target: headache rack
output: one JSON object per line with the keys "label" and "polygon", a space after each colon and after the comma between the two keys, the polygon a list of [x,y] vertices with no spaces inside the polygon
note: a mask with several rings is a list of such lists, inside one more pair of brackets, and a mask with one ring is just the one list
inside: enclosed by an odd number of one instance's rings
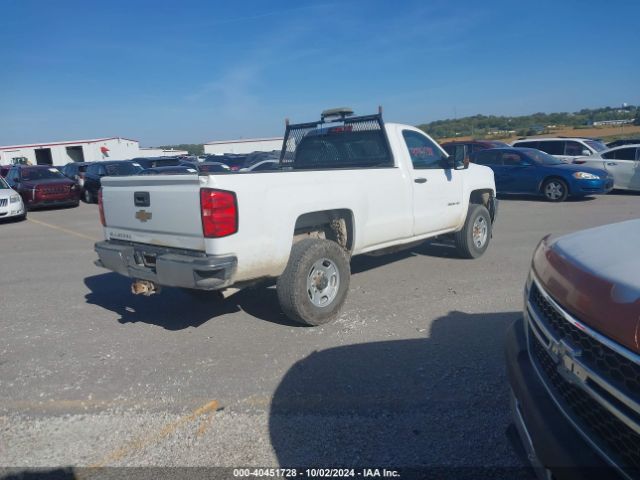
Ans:
{"label": "headache rack", "polygon": [[324,169],[347,168],[371,168],[390,167],[394,165],[393,158],[384,127],[381,106],[377,114],[361,116],[353,116],[353,111],[348,108],[336,108],[322,112],[320,120],[306,123],[290,124],[286,119],[286,129],[280,156],[280,164],[283,169]]}

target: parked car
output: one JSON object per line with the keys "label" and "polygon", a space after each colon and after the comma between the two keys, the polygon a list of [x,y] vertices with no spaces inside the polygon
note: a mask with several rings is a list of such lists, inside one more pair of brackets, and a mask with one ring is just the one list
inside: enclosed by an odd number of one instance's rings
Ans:
{"label": "parked car", "polygon": [[273,171],[277,170],[281,168],[280,161],[276,159],[265,159],[267,160],[262,160],[252,164],[250,166],[243,168],[239,170],[240,172],[263,171]]}
{"label": "parked car", "polygon": [[[383,122],[381,114],[347,118],[345,110],[323,113],[321,121],[287,126],[284,144],[296,147],[286,151],[282,161],[288,168],[269,175],[252,172],[236,175],[222,173],[192,178],[185,176],[136,177],[132,179],[110,178],[104,180],[100,206],[106,240],[95,244],[99,265],[133,279],[133,293],[151,295],[162,285],[198,290],[222,290],[234,286],[241,287],[269,277],[276,278],[279,303],[288,318],[306,325],[320,325],[336,318],[349,292],[350,258],[355,255],[407,244],[450,233],[461,257],[478,258],[489,248],[496,212],[495,187],[492,169],[481,166],[456,164],[426,133],[412,126]],[[113,238],[127,238],[126,245]]]}
{"label": "parked car", "polygon": [[84,177],[87,167],[92,163],[88,162],[69,162],[59,170],[67,177],[77,182],[78,185],[82,188],[84,184]]}
{"label": "parked car", "polygon": [[25,219],[27,216],[26,208],[20,194],[11,188],[4,178],[0,177],[0,220],[11,218],[21,219]]}
{"label": "parked car", "polygon": [[214,161],[226,164],[230,169],[232,171],[238,171],[243,168],[247,167],[247,155],[236,155],[227,154],[220,156],[216,156],[213,158],[209,157],[206,162]]}
{"label": "parked car", "polygon": [[27,209],[50,206],[77,206],[80,198],[80,189],[76,183],[63,175],[57,168],[49,166],[37,166],[13,165],[6,177],[6,182],[20,194]]}
{"label": "parked car", "polygon": [[509,327],[506,338],[506,364],[511,393],[512,417],[528,457],[539,473],[538,478],[615,479],[637,479],[640,466],[640,347],[638,341],[640,310],[640,257],[637,252],[640,241],[640,219],[590,229],[555,238],[545,237],[536,248],[524,293],[524,315]]}
{"label": "parked car", "polygon": [[145,169],[140,172],[139,175],[158,175],[162,174],[167,175],[174,175],[197,174],[198,170],[189,165],[179,165],[177,166],[168,166]]}
{"label": "parked car", "polygon": [[640,143],[640,138],[634,138],[632,139],[621,139],[610,142],[606,144],[607,148],[611,149],[619,146],[630,145],[639,145]]}
{"label": "parked car", "polygon": [[0,177],[5,178],[12,165],[3,165],[1,166],[0,167]]}
{"label": "parked car", "polygon": [[82,191],[82,198],[87,203],[97,203],[98,197],[98,193],[102,184],[102,178],[106,176],[127,176],[139,174],[143,169],[137,161],[132,161],[115,160],[109,161],[92,162],[86,170],[84,185]]}
{"label": "parked car", "polygon": [[566,163],[571,163],[575,158],[592,155],[608,149],[600,140],[588,138],[581,138],[577,137],[571,138],[557,137],[555,138],[546,138],[520,139],[512,142],[512,146],[516,147],[531,148],[540,150],[562,160]]}
{"label": "parked car", "polygon": [[510,146],[502,141],[482,140],[470,140],[468,141],[452,141],[441,144],[442,147],[450,156],[468,163],[470,155],[478,151],[493,148],[505,148]]}
{"label": "parked car", "polygon": [[614,178],[614,188],[619,189],[640,191],[640,144],[634,145],[624,145],[607,150],[591,156],[579,158],[574,160],[574,164],[585,165],[606,170]]}
{"label": "parked car", "polygon": [[131,160],[133,162],[137,163],[144,169],[160,167],[173,166],[178,166],[182,161],[182,157],[138,157]]}
{"label": "parked car", "polygon": [[219,162],[206,161],[202,162],[193,161],[189,162],[184,162],[180,164],[195,169],[200,173],[221,172],[230,172],[231,170],[229,166],[223,163]]}
{"label": "parked car", "polygon": [[555,157],[535,149],[511,147],[507,148],[482,150],[471,155],[471,162],[487,166],[494,171],[497,194],[522,194],[541,195],[550,201],[557,202],[564,201],[568,196],[579,197],[587,195],[608,193],[613,187],[613,179],[604,170],[565,163]]}

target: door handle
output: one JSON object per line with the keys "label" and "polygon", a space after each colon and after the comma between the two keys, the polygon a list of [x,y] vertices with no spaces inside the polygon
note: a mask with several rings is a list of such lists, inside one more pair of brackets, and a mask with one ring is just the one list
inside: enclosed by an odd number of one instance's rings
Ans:
{"label": "door handle", "polygon": [[422,177],[418,177],[420,178],[415,178],[414,181],[416,183],[422,184],[427,182],[427,179]]}
{"label": "door handle", "polygon": [[608,161],[607,166],[615,166],[618,164],[615,162],[609,162]]}

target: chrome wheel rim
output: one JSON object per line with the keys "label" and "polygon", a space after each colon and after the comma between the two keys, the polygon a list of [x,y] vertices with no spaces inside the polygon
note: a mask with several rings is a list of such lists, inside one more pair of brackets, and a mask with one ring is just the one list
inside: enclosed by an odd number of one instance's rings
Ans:
{"label": "chrome wheel rim", "polygon": [[545,194],[549,199],[554,200],[561,198],[564,192],[563,185],[558,182],[549,182],[545,188]]}
{"label": "chrome wheel rim", "polygon": [[480,216],[474,221],[472,233],[472,237],[474,245],[478,248],[482,248],[485,244],[488,237],[488,224],[484,217]]}
{"label": "chrome wheel rim", "polygon": [[311,268],[307,277],[307,294],[312,304],[318,307],[325,307],[331,304],[337,295],[340,283],[340,275],[337,267],[334,262],[326,258],[322,258],[314,263]]}

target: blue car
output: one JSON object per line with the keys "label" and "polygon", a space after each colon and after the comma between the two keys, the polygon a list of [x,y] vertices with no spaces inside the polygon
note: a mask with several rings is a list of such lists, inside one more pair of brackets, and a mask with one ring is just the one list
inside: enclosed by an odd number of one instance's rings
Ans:
{"label": "blue car", "polygon": [[470,158],[472,162],[490,167],[494,172],[497,194],[523,194],[542,195],[548,200],[554,202],[564,201],[568,196],[579,197],[595,194],[607,194],[613,187],[613,178],[604,170],[572,164],[567,164],[548,154],[532,148],[497,148],[478,151],[472,154]]}

